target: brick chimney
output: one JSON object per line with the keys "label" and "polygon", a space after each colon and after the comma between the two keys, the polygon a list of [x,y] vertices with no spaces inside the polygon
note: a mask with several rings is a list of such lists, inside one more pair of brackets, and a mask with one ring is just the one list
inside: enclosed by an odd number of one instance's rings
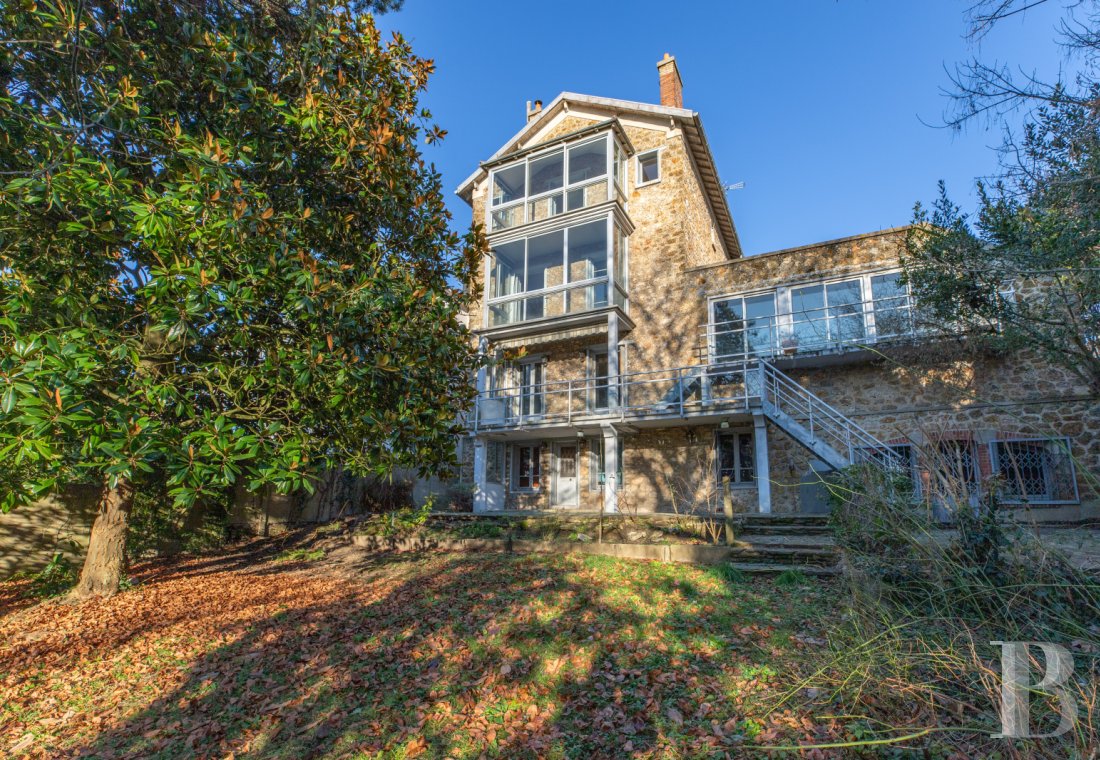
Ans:
{"label": "brick chimney", "polygon": [[531,101],[527,101],[526,108],[527,106],[527,121],[529,122],[541,113],[543,106],[542,100],[535,100],[533,108]]}
{"label": "brick chimney", "polygon": [[663,59],[657,63],[660,89],[660,105],[678,108],[683,108],[682,82],[675,59],[666,52]]}

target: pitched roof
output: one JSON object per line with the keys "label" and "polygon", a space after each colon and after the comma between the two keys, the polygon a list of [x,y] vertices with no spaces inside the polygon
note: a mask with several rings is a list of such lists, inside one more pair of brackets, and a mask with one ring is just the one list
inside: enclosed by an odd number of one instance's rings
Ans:
{"label": "pitched roof", "polygon": [[472,199],[473,184],[486,173],[486,166],[512,153],[568,104],[584,105],[612,112],[616,116],[623,114],[643,114],[667,117],[678,122],[684,133],[691,155],[702,182],[702,188],[715,219],[725,252],[730,259],[742,256],[741,247],[721,182],[698,113],[688,109],[573,93],[563,92],[512,137],[457,188],[456,193],[469,203]]}

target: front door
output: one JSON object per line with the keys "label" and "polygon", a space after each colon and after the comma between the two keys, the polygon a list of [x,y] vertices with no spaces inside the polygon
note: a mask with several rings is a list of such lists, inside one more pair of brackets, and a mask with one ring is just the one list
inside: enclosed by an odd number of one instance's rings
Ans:
{"label": "front door", "polygon": [[578,446],[574,443],[560,443],[554,445],[554,478],[552,492],[552,506],[569,507],[574,507],[578,505]]}

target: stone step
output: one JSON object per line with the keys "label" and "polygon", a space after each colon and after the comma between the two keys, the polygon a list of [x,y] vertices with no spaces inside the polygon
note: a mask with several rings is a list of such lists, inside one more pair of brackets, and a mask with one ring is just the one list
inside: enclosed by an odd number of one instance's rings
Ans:
{"label": "stone step", "polygon": [[834,549],[825,547],[799,547],[795,548],[764,546],[747,546],[745,547],[733,547],[730,551],[732,559],[766,559],[781,562],[792,562],[796,560],[819,562],[830,564],[836,561],[838,555]]}
{"label": "stone step", "polygon": [[730,566],[743,573],[753,575],[777,575],[790,570],[797,570],[808,576],[821,577],[830,577],[839,575],[840,571],[837,567],[833,566],[763,562],[729,562]]}
{"label": "stone step", "polygon": [[815,525],[828,526],[829,516],[824,514],[781,513],[777,514],[742,513],[737,515],[737,519],[745,524],[778,525],[803,525],[808,526]]}
{"label": "stone step", "polygon": [[832,539],[832,531],[829,527],[806,526],[786,526],[780,525],[772,526],[745,525],[735,529],[739,536],[782,537],[788,536],[796,538],[805,536],[820,540]]}

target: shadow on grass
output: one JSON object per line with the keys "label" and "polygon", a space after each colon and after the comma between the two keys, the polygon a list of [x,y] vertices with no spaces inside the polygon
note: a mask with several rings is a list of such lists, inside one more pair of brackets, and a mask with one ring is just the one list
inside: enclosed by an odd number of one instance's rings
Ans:
{"label": "shadow on grass", "polygon": [[679,752],[734,751],[744,738],[743,697],[730,684],[745,670],[758,680],[762,667],[778,666],[767,638],[783,602],[746,584],[725,585],[719,577],[668,565],[617,562],[603,558],[434,555],[428,558],[365,556],[360,570],[399,573],[403,577],[373,595],[354,581],[318,603],[285,609],[190,663],[183,684],[77,750],[81,755],[101,757],[173,757],[243,755],[254,757],[474,757],[485,753],[507,757],[573,757],[618,756],[670,748]]}

